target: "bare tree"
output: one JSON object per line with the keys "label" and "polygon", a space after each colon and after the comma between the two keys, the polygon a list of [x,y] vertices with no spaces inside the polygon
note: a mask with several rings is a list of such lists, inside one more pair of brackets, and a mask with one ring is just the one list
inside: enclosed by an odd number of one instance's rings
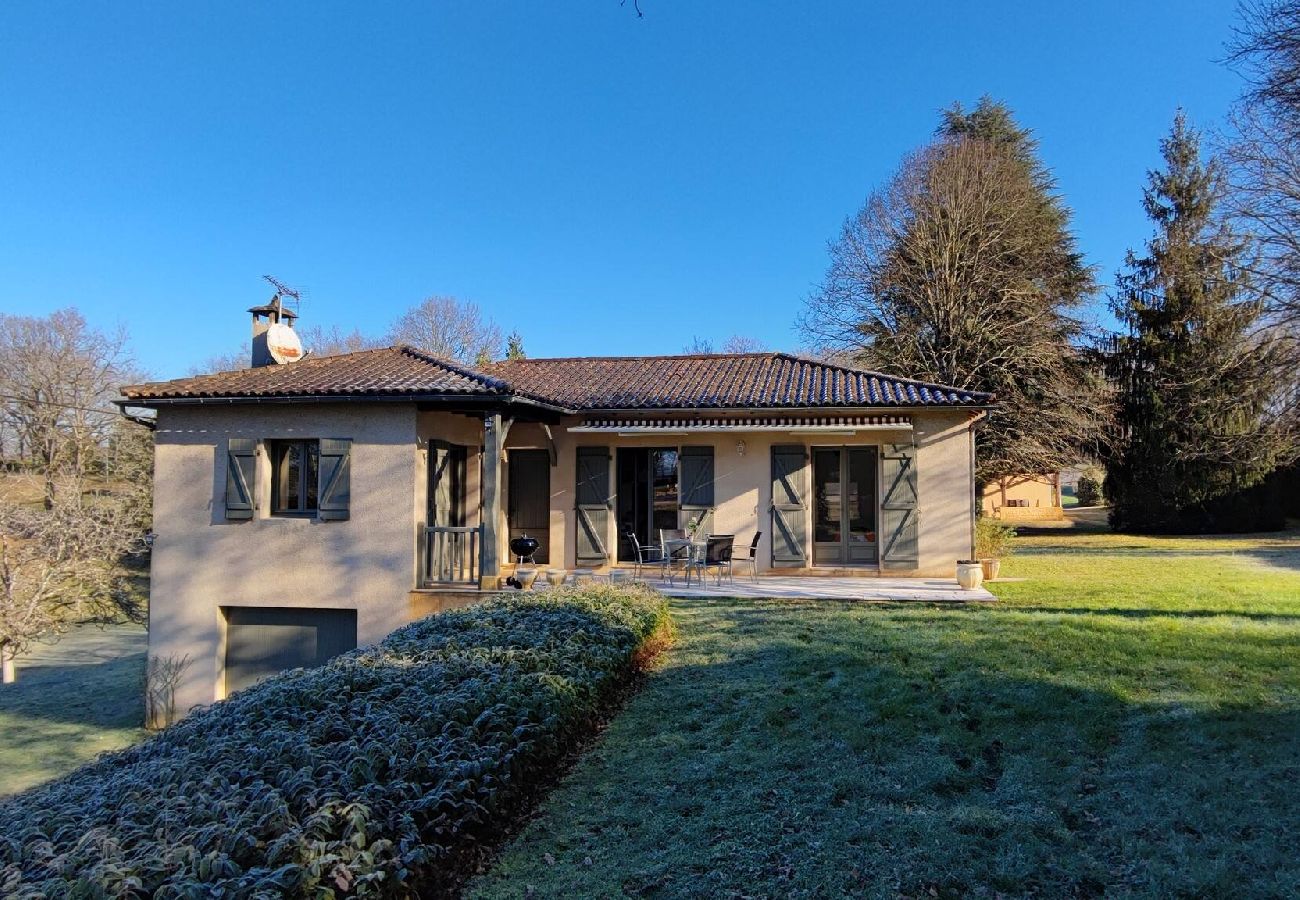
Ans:
{"label": "bare tree", "polygon": [[243,370],[251,367],[251,348],[244,349],[215,354],[206,358],[196,365],[191,365],[188,370],[188,374],[192,376]]}
{"label": "bare tree", "polygon": [[318,325],[310,325],[298,329],[300,338],[305,349],[315,356],[332,356],[369,350],[387,346],[389,342],[381,338],[363,334],[359,329],[354,328],[349,332],[344,332],[337,324],[327,329]]}
{"label": "bare tree", "polygon": [[733,334],[723,342],[721,349],[722,353],[753,353],[762,352],[768,349],[763,342],[755,338],[737,334]]}
{"label": "bare tree", "polygon": [[1294,373],[1300,366],[1300,0],[1243,3],[1231,61],[1247,80],[1247,88],[1230,115],[1230,131],[1224,141],[1221,154],[1226,164],[1231,191],[1225,200],[1239,227],[1255,236],[1259,253],[1250,268],[1265,299],[1268,314],[1263,321],[1286,352],[1288,369]]}
{"label": "bare tree", "polygon": [[683,352],[689,354],[710,354],[719,352],[731,354],[761,352],[767,349],[762,342],[754,338],[737,334],[733,334],[722,343],[720,350],[716,348],[712,340],[695,336],[690,343],[683,348]]}
{"label": "bare tree", "polygon": [[945,136],[907,158],[899,172],[848,221],[831,249],[831,264],[822,287],[810,300],[799,323],[807,339],[824,355],[850,354],[873,369],[996,394],[1002,404],[981,436],[978,477],[982,483],[1013,474],[1054,471],[1076,458],[1097,436],[1101,414],[1100,376],[1072,346],[1082,337],[1081,323],[1067,313],[1094,289],[1090,271],[1082,265],[1066,227],[1068,213],[1051,192],[1051,180],[1032,158],[1033,143],[996,107],[998,141],[964,133]]}
{"label": "bare tree", "polygon": [[115,620],[124,616],[138,620],[141,616],[141,600],[133,589],[125,559],[130,553],[143,551],[143,536],[138,523],[138,508],[115,495],[84,495],[72,489],[54,491],[50,509],[37,509],[0,498],[0,667],[4,684],[15,680],[14,658],[36,640],[54,634],[74,623],[90,619]]}
{"label": "bare tree", "polygon": [[477,304],[447,296],[431,296],[406,312],[394,323],[389,336],[390,343],[409,345],[439,357],[471,365],[501,358],[504,342],[502,331],[492,319],[486,318]]}
{"label": "bare tree", "polygon": [[48,509],[54,507],[56,486],[65,481],[78,491],[82,489],[85,477],[102,465],[102,452],[118,415],[112,402],[118,395],[118,385],[133,378],[124,332],[105,333],[90,327],[75,309],[64,309],[46,317],[0,316],[0,412],[44,482],[44,503]]}

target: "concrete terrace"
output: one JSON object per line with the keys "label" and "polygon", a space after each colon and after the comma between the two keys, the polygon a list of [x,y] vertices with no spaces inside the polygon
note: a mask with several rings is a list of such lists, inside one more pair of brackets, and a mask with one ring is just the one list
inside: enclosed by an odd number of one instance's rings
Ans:
{"label": "concrete terrace", "polygon": [[680,576],[672,582],[648,576],[646,582],[666,595],[685,598],[719,598],[724,597],[896,602],[953,602],[992,601],[996,598],[986,589],[962,590],[954,580],[919,578],[804,576],[761,576],[756,580],[738,575],[733,582],[724,579],[720,585],[711,576],[702,583],[694,579],[688,588]]}

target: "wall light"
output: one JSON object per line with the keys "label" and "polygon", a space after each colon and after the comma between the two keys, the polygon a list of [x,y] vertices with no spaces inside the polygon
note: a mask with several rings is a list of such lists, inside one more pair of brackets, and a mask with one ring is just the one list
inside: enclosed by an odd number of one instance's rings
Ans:
{"label": "wall light", "polygon": [[738,440],[736,446],[736,450],[739,455],[744,456],[746,452],[747,446],[744,440]]}

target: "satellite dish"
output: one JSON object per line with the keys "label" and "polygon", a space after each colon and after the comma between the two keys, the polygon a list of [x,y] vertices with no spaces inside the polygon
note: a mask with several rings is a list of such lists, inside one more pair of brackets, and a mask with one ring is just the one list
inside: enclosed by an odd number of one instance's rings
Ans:
{"label": "satellite dish", "polygon": [[290,326],[280,323],[270,325],[266,334],[267,348],[272,358],[279,364],[284,364],[299,360],[304,356],[302,345],[296,332]]}

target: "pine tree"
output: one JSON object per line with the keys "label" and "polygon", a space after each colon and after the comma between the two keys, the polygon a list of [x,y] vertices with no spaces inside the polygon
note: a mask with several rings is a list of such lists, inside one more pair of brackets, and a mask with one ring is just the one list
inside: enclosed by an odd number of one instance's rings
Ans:
{"label": "pine tree", "polygon": [[522,336],[516,331],[512,331],[507,339],[506,359],[511,360],[521,360],[526,358],[526,354],[524,349]]}
{"label": "pine tree", "polygon": [[1202,531],[1250,529],[1221,520],[1214,502],[1257,484],[1276,466],[1287,442],[1270,417],[1276,390],[1276,345],[1260,327],[1264,310],[1248,278],[1251,243],[1231,228],[1220,211],[1225,185],[1218,161],[1201,157],[1199,136],[1180,111],[1161,147],[1164,170],[1150,172],[1143,205],[1157,229],[1141,257],[1129,252],[1111,307],[1126,331],[1115,339],[1107,367],[1118,392],[1118,433],[1107,464],[1112,523],[1118,529],[1141,531]]}

